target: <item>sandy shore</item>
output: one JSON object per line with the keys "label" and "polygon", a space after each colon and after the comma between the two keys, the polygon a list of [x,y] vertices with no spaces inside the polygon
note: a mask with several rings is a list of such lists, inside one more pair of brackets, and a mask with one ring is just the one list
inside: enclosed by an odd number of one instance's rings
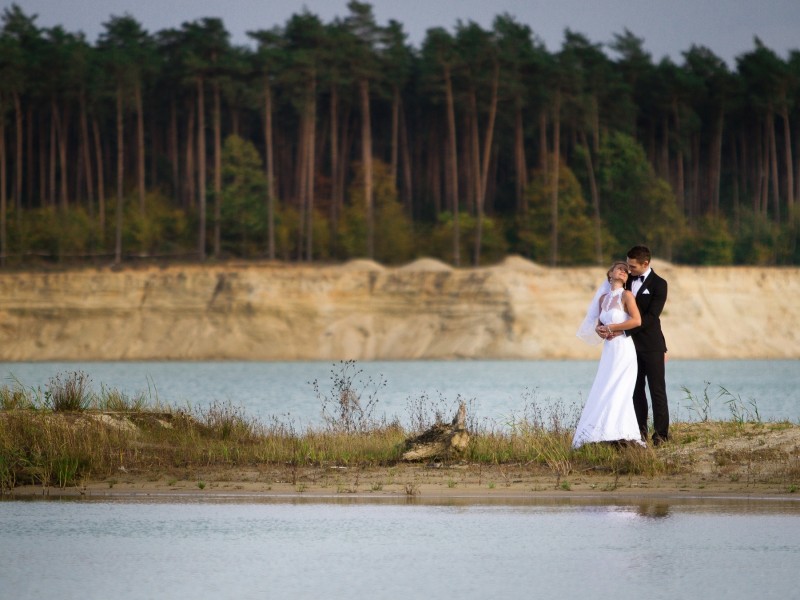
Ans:
{"label": "sandy shore", "polygon": [[324,501],[334,498],[377,502],[406,499],[425,501],[461,501],[466,503],[534,501],[555,498],[626,500],[638,498],[738,498],[795,500],[800,510],[800,494],[795,485],[779,478],[767,481],[754,475],[743,479],[737,475],[706,474],[695,472],[677,475],[617,475],[593,471],[575,472],[560,476],[531,465],[485,465],[461,464],[439,465],[398,464],[390,467],[334,467],[296,468],[268,466],[248,469],[202,470],[160,476],[125,473],[100,481],[88,481],[73,487],[22,486],[13,490],[12,497],[78,497],[96,499],[109,499],[167,501],[228,500],[255,502],[266,499]]}

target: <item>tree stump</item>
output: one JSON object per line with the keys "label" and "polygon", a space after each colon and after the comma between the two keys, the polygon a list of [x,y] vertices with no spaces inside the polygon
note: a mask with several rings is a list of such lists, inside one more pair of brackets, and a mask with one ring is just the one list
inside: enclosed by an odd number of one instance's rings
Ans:
{"label": "tree stump", "polygon": [[416,437],[407,439],[405,443],[405,450],[401,458],[405,461],[415,461],[452,458],[461,454],[467,447],[469,440],[469,435],[466,429],[466,404],[462,401],[453,420],[450,424],[438,423]]}

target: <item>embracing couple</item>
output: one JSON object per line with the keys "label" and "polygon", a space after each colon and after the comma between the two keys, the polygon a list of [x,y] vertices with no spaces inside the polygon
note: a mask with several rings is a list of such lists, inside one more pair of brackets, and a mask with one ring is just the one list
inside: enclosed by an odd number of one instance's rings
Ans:
{"label": "embracing couple", "polygon": [[604,343],[596,377],[582,412],[573,440],[573,447],[577,448],[587,443],[604,442],[631,442],[646,446],[648,429],[648,402],[645,390],[646,381],[650,392],[653,414],[652,444],[657,446],[668,440],[669,416],[665,381],[666,346],[660,323],[660,316],[667,298],[667,282],[651,269],[651,252],[646,246],[634,246],[627,254],[627,261],[615,261],[607,273],[607,278],[596,292],[577,335],[589,344]]}

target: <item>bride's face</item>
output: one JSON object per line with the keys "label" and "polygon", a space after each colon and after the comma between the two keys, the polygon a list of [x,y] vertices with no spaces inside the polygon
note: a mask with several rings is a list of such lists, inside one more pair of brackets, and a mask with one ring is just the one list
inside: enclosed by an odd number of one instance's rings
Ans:
{"label": "bride's face", "polygon": [[618,281],[624,285],[627,281],[628,277],[628,270],[626,266],[622,264],[616,264],[612,269],[610,275],[611,282]]}

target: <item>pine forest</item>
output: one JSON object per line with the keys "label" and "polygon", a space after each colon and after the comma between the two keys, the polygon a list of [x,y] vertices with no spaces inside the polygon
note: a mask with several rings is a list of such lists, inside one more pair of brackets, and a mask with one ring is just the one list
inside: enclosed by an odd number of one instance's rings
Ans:
{"label": "pine forest", "polygon": [[4,269],[80,263],[133,263],[143,260],[200,260],[257,259],[321,263],[363,258],[394,265],[429,256],[458,267],[493,264],[511,253],[548,266],[602,264],[643,242],[665,261],[701,265],[800,265],[800,50],[782,57],[758,40],[730,66],[702,44],[685,49],[680,61],[652,58],[642,39],[626,29],[604,44],[567,29],[560,50],[548,50],[531,27],[506,14],[496,16],[490,29],[465,21],[429,29],[416,48],[399,22],[377,23],[370,4],[351,1],[346,14],[326,23],[307,9],[279,25],[252,29],[248,45],[235,45],[221,18],[205,18],[150,33],[131,15],[109,17],[96,41],[61,27],[43,28],[16,3],[3,11],[0,35],[0,260]]}

